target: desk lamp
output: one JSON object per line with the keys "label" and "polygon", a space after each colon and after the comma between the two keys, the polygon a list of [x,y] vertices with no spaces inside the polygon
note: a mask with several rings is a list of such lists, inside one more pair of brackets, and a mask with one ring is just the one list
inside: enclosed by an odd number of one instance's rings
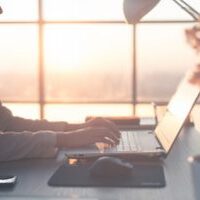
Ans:
{"label": "desk lamp", "polygon": [[[135,24],[141,20],[142,18],[143,17],[155,7],[161,0],[124,0],[123,2],[123,6],[124,12],[126,19],[129,24]],[[187,3],[183,0],[171,0],[175,3],[183,10],[189,14],[195,21],[198,21],[200,18],[200,13]]]}

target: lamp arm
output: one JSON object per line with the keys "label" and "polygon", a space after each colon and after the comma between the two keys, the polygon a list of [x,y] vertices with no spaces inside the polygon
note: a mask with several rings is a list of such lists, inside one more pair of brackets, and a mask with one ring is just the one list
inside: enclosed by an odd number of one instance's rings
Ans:
{"label": "lamp arm", "polygon": [[196,21],[200,19],[200,13],[188,4],[183,0],[172,0],[186,12]]}

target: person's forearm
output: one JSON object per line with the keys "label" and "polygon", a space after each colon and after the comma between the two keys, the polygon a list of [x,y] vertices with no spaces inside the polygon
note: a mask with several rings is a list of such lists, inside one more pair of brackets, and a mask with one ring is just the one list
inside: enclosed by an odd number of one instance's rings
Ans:
{"label": "person's forearm", "polygon": [[36,120],[26,119],[18,117],[12,117],[9,122],[9,127],[8,125],[6,131],[36,131],[43,130],[60,131],[65,131],[68,125],[66,122],[52,122],[45,120]]}
{"label": "person's forearm", "polygon": [[12,112],[7,108],[2,105],[1,106],[1,101],[0,104],[0,131],[6,132],[7,131],[36,131],[43,130],[62,131],[71,131],[86,127],[84,123],[80,124],[68,124],[67,122],[61,121],[57,122],[53,122],[45,120],[38,120],[26,119],[21,117],[17,117],[13,116]]}
{"label": "person's forearm", "polygon": [[0,132],[0,161],[8,161],[21,159],[28,158],[37,158],[52,157],[56,155],[57,148],[56,147],[56,133],[51,131],[45,131],[31,132],[25,131],[23,132]]}
{"label": "person's forearm", "polygon": [[74,124],[68,123],[65,129],[66,132],[71,131],[72,131],[84,128],[86,127],[86,124],[84,123]]}
{"label": "person's forearm", "polygon": [[56,137],[57,135],[57,142],[56,147],[59,148],[79,148],[79,147],[87,145],[96,142],[91,139],[94,137],[90,137],[93,135],[93,129],[89,128],[82,128],[84,129],[79,129],[71,131],[65,132],[57,132]]}
{"label": "person's forearm", "polygon": [[70,145],[74,143],[74,141],[73,141],[75,137],[77,141],[78,139],[80,139],[75,136],[76,135],[76,131],[70,131],[68,132],[60,132],[56,134],[57,141],[56,143],[56,147],[59,148],[70,148],[74,146]]}
{"label": "person's forearm", "polygon": [[9,131],[36,131],[43,130],[62,131],[66,131],[64,130],[68,128],[68,123],[64,122],[52,122],[45,120],[35,120],[18,117],[13,116],[12,112],[7,108],[2,105],[0,101],[0,131],[6,132]]}

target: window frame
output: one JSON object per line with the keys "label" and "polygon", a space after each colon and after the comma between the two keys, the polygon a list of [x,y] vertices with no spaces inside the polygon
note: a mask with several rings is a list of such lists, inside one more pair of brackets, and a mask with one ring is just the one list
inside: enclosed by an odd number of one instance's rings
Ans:
{"label": "window frame", "polygon": [[[38,20],[34,21],[0,21],[0,25],[3,24],[36,24],[38,27],[38,83],[39,87],[38,88],[38,101],[19,101],[15,100],[9,101],[3,101],[6,103],[29,104],[35,104],[35,103],[39,104],[39,112],[40,119],[45,119],[45,105],[50,104],[107,104],[131,104],[133,108],[133,115],[137,114],[136,113],[136,106],[140,104],[147,104],[152,103],[147,101],[138,101],[137,94],[137,49],[136,45],[137,41],[137,25],[132,25],[132,32],[133,42],[132,46],[133,50],[132,59],[132,79],[131,90],[135,92],[132,93],[131,101],[124,101],[114,102],[110,101],[106,102],[99,101],[82,102],[54,101],[49,102],[45,100],[45,77],[44,58],[43,60],[44,52],[44,26],[47,24],[125,24],[125,21],[113,20],[109,21],[101,20],[93,20],[77,21],[73,20],[73,21],[68,20],[60,21],[47,21],[43,19],[43,0],[37,0],[38,6]],[[167,24],[194,23],[194,20],[150,20],[146,21],[142,21],[137,24],[156,24],[158,23]],[[155,102],[158,104],[165,104],[168,102]]]}

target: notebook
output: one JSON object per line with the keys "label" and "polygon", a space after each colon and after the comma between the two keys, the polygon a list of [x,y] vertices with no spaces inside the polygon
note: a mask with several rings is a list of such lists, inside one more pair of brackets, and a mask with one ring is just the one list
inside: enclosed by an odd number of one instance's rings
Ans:
{"label": "notebook", "polygon": [[174,94],[169,102],[165,113],[161,121],[157,125],[154,130],[143,130],[142,127],[137,130],[129,129],[121,131],[121,137],[119,145],[111,148],[100,149],[96,148],[91,148],[77,149],[73,151],[67,153],[67,158],[74,158],[78,159],[83,158],[93,158],[103,156],[115,156],[124,158],[145,157],[166,157],[169,153],[180,132],[190,113],[194,105],[198,98],[200,91],[200,86],[188,82],[187,73],[181,81]]}

